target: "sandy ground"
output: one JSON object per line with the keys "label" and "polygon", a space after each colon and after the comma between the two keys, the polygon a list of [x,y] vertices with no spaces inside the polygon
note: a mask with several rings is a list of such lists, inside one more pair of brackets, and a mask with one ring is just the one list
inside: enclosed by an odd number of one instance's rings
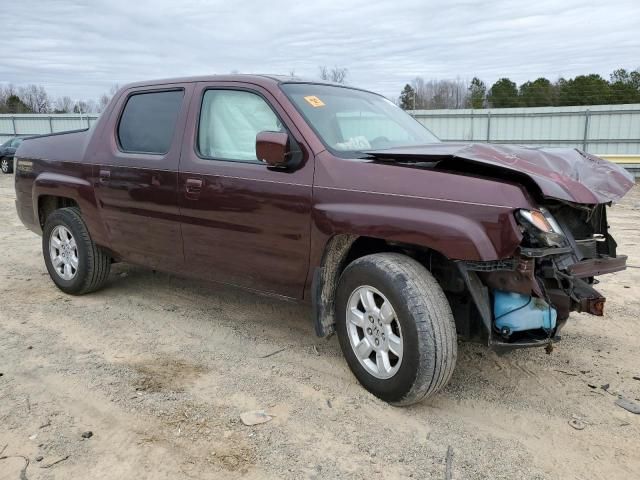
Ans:
{"label": "sandy ground", "polygon": [[[0,479],[18,479],[28,459],[26,478],[246,479],[269,478],[445,478],[445,456],[451,445],[453,479],[623,479],[640,478],[640,418],[613,404],[619,394],[640,401],[640,355],[640,188],[612,210],[611,221],[622,252],[629,255],[632,269],[603,278],[600,288],[609,298],[604,318],[573,314],[560,342],[551,356],[540,349],[514,352],[501,357],[478,345],[460,344],[457,370],[445,391],[427,402],[405,409],[391,407],[362,390],[344,363],[336,337],[325,341],[314,337],[308,308],[214,285],[190,281],[125,265],[115,265],[106,289],[84,297],[69,297],[58,291],[48,277],[41,256],[40,238],[25,229],[14,212],[12,176],[0,176],[0,234],[3,255],[0,260],[0,453]],[[276,416],[270,423],[247,428],[239,420],[240,413],[261,408]],[[583,425],[582,431],[571,428],[571,419]],[[87,440],[80,435],[88,430],[94,434]]]}

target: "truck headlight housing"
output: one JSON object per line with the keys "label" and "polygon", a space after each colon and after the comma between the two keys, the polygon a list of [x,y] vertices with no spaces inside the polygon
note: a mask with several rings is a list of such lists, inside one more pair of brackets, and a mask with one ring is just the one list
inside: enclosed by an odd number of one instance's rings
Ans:
{"label": "truck headlight housing", "polygon": [[533,210],[521,209],[516,212],[516,217],[526,239],[534,246],[546,246],[550,247],[561,246],[565,240],[565,236],[560,227],[548,210],[541,208],[538,210]]}

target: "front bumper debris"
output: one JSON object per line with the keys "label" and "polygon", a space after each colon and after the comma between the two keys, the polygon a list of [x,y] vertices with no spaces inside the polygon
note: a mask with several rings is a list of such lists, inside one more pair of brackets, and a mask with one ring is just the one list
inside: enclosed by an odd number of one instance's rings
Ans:
{"label": "front bumper debris", "polygon": [[[542,249],[521,249],[518,255],[509,259],[490,262],[457,262],[459,270],[488,334],[488,345],[499,349],[510,348],[520,348],[546,345],[559,339],[558,333],[568,318],[571,311],[583,312],[602,317],[606,299],[593,286],[595,276],[625,270],[627,257],[623,255],[613,257],[603,256],[566,263],[567,247]],[[510,341],[495,331],[491,295],[492,290],[515,292],[544,299],[557,310],[557,325],[555,330],[546,336],[533,335],[529,338],[520,338]]]}
{"label": "front bumper debris", "polygon": [[611,273],[624,270],[626,267],[627,255],[620,255],[614,258],[594,258],[578,262],[568,267],[567,271],[571,275],[577,278],[586,278]]}

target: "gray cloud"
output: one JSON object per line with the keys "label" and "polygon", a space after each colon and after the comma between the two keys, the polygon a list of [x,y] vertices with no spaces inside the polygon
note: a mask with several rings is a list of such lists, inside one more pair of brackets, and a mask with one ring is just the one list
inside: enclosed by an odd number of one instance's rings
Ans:
{"label": "gray cloud", "polygon": [[0,83],[43,84],[54,96],[96,97],[115,83],[196,74],[239,72],[287,73],[293,70],[300,76],[315,77],[321,64],[348,67],[350,83],[396,98],[403,85],[418,75],[428,78],[470,78],[475,75],[490,83],[505,75],[518,82],[543,76],[553,79],[595,72],[606,76],[617,67],[636,68],[640,66],[640,37],[636,34],[640,13],[639,0],[614,0],[606,2],[591,0],[541,0],[529,3],[503,0],[486,1],[458,0],[443,1],[408,0],[397,2],[362,0],[318,0],[314,2],[297,2],[248,0],[243,2],[188,0],[103,0],[87,1],[24,0],[8,2],[0,11],[4,30],[0,52]]}

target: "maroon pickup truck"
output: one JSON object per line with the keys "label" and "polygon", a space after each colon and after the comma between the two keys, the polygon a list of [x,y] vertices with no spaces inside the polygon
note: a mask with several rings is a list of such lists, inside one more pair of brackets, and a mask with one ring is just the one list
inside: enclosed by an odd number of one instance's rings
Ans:
{"label": "maroon pickup truck", "polygon": [[539,149],[497,145],[441,143],[433,134],[384,97],[355,88],[282,77],[232,75],[143,82],[122,87],[91,129],[26,139],[16,153],[16,207],[23,224],[42,236],[43,257],[54,284],[68,294],[85,294],[106,284],[112,262],[125,261],[168,272],[220,282],[311,303],[316,334],[323,337],[336,333],[349,366],[363,386],[382,399],[398,405],[412,404],[438,391],[450,380],[457,357],[457,337],[484,342],[496,349],[552,345],[572,310],[602,315],[605,299],[593,288],[595,276],[624,269],[626,257],[618,254],[607,223],[607,207],[633,187],[632,177],[622,168],[576,149]]}

